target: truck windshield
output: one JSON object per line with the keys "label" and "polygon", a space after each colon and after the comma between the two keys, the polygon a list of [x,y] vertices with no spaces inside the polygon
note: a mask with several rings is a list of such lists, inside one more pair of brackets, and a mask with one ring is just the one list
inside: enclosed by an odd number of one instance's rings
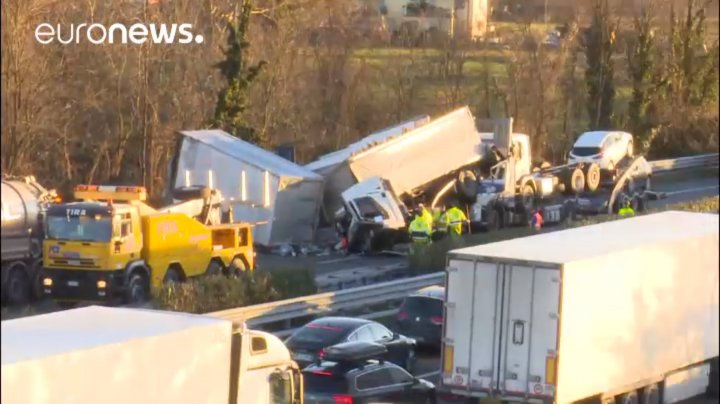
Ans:
{"label": "truck windshield", "polygon": [[102,242],[110,242],[112,235],[112,224],[111,217],[99,216],[49,216],[47,219],[47,239],[75,241]]}

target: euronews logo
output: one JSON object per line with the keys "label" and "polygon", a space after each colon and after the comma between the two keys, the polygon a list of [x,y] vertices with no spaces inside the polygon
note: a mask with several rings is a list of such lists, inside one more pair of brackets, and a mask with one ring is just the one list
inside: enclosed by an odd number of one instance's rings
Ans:
{"label": "euronews logo", "polygon": [[204,40],[202,34],[195,35],[192,31],[193,25],[188,23],[178,24],[154,24],[136,23],[129,26],[119,23],[112,24],[108,27],[98,23],[88,24],[84,23],[65,26],[42,23],[36,27],[35,38],[39,43],[46,45],[56,42],[64,45],[80,43],[86,41],[96,45],[107,44],[130,44],[141,45],[149,42],[156,45],[185,44],[202,44]]}

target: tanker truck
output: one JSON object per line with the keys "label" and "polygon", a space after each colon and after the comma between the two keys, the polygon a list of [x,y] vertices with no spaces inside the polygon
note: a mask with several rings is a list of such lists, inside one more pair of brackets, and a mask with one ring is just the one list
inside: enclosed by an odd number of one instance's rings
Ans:
{"label": "tanker truck", "polygon": [[44,236],[43,217],[48,206],[59,197],[54,190],[47,190],[35,180],[33,176],[23,177],[3,175],[1,186],[1,240],[2,276],[1,280],[2,304],[25,304],[32,298],[38,298],[42,296],[42,289],[40,283],[40,269],[42,265],[42,240]]}

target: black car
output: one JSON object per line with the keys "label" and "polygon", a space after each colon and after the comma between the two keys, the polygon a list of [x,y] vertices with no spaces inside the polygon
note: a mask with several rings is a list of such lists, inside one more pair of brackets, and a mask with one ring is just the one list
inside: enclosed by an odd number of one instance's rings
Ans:
{"label": "black car", "polygon": [[309,366],[303,370],[304,390],[304,404],[353,404],[376,403],[435,403],[435,385],[425,380],[414,377],[404,369],[392,363],[374,358],[382,358],[387,352],[385,346],[373,343],[352,342],[341,344],[328,348],[324,360]]}
{"label": "black car", "polygon": [[387,353],[384,358],[411,371],[415,361],[415,341],[402,335],[394,333],[381,324],[370,320],[344,317],[325,317],[310,322],[298,330],[284,342],[291,352],[294,360],[302,368],[322,358],[327,347],[346,342],[374,342],[387,347]]}
{"label": "black car", "polygon": [[432,286],[421,289],[410,295],[404,299],[400,307],[396,316],[396,328],[398,332],[408,336],[416,340],[419,345],[425,345],[435,347],[439,347],[441,342],[442,326],[443,322],[443,305],[445,293],[445,288],[440,286]]}

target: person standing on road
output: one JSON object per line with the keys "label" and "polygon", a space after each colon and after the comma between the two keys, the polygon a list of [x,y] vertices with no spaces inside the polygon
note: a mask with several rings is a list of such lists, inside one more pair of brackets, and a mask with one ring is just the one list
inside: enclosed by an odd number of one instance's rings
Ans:
{"label": "person standing on road", "polygon": [[623,207],[619,210],[618,214],[622,217],[629,216],[634,216],[635,212],[633,208],[632,208],[629,200],[627,200],[623,203]]}
{"label": "person standing on road", "polygon": [[423,216],[422,212],[418,212],[408,228],[410,237],[412,241],[411,248],[412,248],[411,252],[416,253],[421,252],[425,247],[431,243],[432,226]]}
{"label": "person standing on road", "polygon": [[444,208],[437,207],[432,209],[432,213],[433,221],[432,219],[433,241],[442,239],[446,234],[447,229],[448,225],[447,221],[447,217],[444,213]]}
{"label": "person standing on road", "polygon": [[542,227],[544,223],[544,219],[542,215],[542,213],[540,209],[536,209],[531,218],[531,222],[530,223],[531,227],[537,231],[539,231]]}
{"label": "person standing on road", "polygon": [[451,204],[451,208],[445,213],[445,219],[447,223],[447,231],[451,236],[456,237],[463,235],[463,224],[467,223],[467,218],[464,212],[458,207],[458,203],[454,200]]}

